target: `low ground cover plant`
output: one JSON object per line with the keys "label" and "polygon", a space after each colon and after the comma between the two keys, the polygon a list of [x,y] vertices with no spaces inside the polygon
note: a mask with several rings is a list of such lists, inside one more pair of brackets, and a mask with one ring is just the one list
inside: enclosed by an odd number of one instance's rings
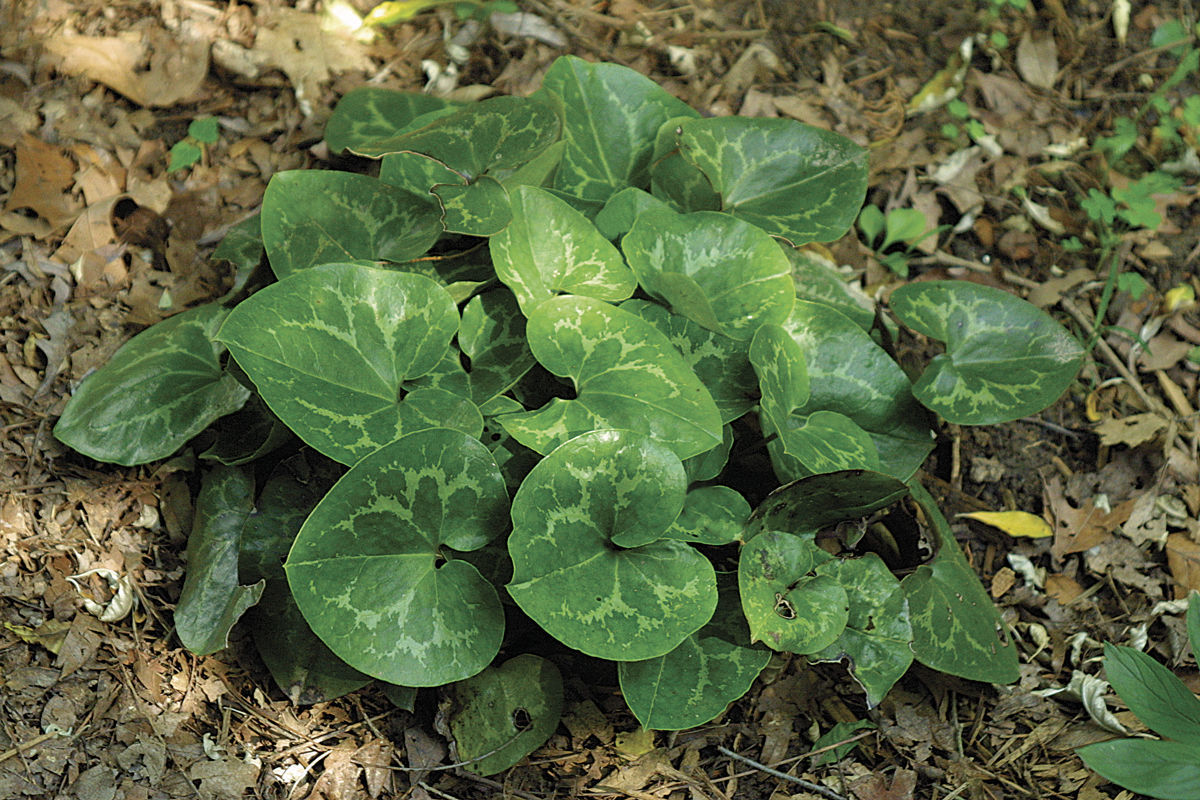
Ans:
{"label": "low ground cover plant", "polygon": [[876,704],[915,660],[953,675],[1001,684],[1018,678],[1016,648],[917,472],[934,446],[935,415],[959,424],[990,424],[1037,413],[1067,389],[1084,357],[1078,341],[1044,313],[1006,292],[969,283],[934,281],[899,287],[889,309],[907,329],[945,344],[914,383],[890,355],[898,324],[801,246],[840,238],[859,215],[867,180],[866,151],[842,136],[785,119],[706,118],[628,68],[563,57],[532,97],[496,97],[467,105],[368,87],[351,92],[339,103],[325,133],[330,149],[357,171],[311,170],[277,173],[266,190],[261,215],[232,230],[215,255],[239,266],[235,290],[223,300],[185,311],[140,333],[79,386],[54,430],[58,439],[91,458],[128,465],[163,459],[187,447],[204,465],[176,620],[178,637],[197,654],[222,649],[235,622],[246,626],[278,684],[296,700],[331,698],[379,679],[402,705],[421,687],[444,687],[459,756],[481,774],[506,769],[544,741],[557,725],[563,699],[558,662],[574,653],[613,662],[630,710],[647,729],[683,729],[711,721],[749,688],[775,651],[842,663]]}

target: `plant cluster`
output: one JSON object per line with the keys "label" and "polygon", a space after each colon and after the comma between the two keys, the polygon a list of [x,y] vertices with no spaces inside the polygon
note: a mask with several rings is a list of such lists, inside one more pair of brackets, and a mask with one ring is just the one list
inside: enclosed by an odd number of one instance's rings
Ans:
{"label": "plant cluster", "polygon": [[614,663],[629,708],[647,729],[683,729],[710,721],[747,690],[775,651],[845,663],[874,705],[916,660],[947,673],[995,683],[1017,679],[1017,658],[1009,634],[916,472],[934,447],[933,413],[960,424],[990,424],[1038,412],[1065,391],[1083,360],[1078,341],[1043,312],[1008,293],[970,283],[934,281],[899,287],[889,308],[906,328],[946,344],[914,383],[889,354],[898,326],[802,245],[841,237],[857,217],[867,183],[866,151],[840,135],[784,119],[707,118],[628,68],[565,57],[555,62],[532,97],[497,97],[469,104],[372,88],[354,90],[339,103],[325,131],[330,150],[378,173],[311,170],[275,174],[257,216],[231,231],[215,255],[239,266],[235,291],[226,299],[186,311],[143,331],[79,386],[53,431],[60,441],[97,460],[138,465],[188,449],[205,463],[175,622],[180,640],[198,654],[219,650],[241,619],[280,686],[297,700],[332,697],[378,679],[400,703],[411,704],[415,687],[447,687],[449,727],[469,768],[488,774],[510,766],[546,739],[557,724],[563,685],[554,662],[570,650]]}

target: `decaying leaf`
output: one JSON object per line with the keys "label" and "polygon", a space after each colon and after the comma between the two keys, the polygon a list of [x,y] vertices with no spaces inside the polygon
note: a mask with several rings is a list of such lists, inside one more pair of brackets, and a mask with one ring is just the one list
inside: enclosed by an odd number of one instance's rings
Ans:
{"label": "decaying leaf", "polygon": [[1129,500],[1106,512],[1096,506],[1094,500],[1090,499],[1077,508],[1068,501],[1063,493],[1061,480],[1056,478],[1047,483],[1044,494],[1046,506],[1055,521],[1055,539],[1050,551],[1056,559],[1067,554],[1084,551],[1104,541],[1129,518],[1133,510],[1135,501]]}
{"label": "decaying leaf", "polygon": [[1167,420],[1157,413],[1150,412],[1130,416],[1119,419],[1110,418],[1100,423],[1095,430],[1100,435],[1102,444],[1110,446],[1117,445],[1137,446],[1152,439],[1169,424]]}
{"label": "decaying leaf", "polygon": [[46,41],[46,49],[61,58],[59,68],[65,73],[84,76],[107,86],[142,106],[153,107],[173,106],[194,98],[201,86],[208,70],[208,43],[200,40],[179,40],[159,28],[150,28],[143,32],[127,31],[114,36],[81,36],[63,33]]}

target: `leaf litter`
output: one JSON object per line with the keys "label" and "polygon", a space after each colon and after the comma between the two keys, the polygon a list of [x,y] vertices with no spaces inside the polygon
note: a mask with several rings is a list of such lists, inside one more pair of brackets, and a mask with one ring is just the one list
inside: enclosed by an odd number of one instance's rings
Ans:
{"label": "leaf litter", "polygon": [[[521,2],[535,35],[483,31],[443,45],[462,30],[449,15],[425,13],[367,42],[339,31],[314,9],[169,2],[146,16],[125,7],[16,0],[0,11],[0,318],[0,598],[0,797],[239,797],[248,791],[295,797],[383,797],[405,785],[414,797],[562,796],[813,797],[808,790],[719,754],[718,745],[847,797],[1115,797],[1116,790],[1082,767],[1071,749],[1107,736],[1079,705],[1038,695],[1094,673],[1101,642],[1136,643],[1200,689],[1174,601],[1200,586],[1200,483],[1196,353],[1200,325],[1195,302],[1167,300],[1194,283],[1199,237],[1194,182],[1151,199],[1164,224],[1124,234],[1121,269],[1141,275],[1145,291],[1119,290],[1079,389],[1040,417],[990,429],[946,427],[928,479],[953,512],[1031,515],[1051,525],[1053,536],[1008,538],[966,519],[954,526],[1025,652],[1020,682],[995,689],[915,669],[870,713],[842,667],[781,658],[753,692],[704,729],[647,736],[622,707],[614,681],[583,659],[568,664],[568,723],[526,763],[491,781],[444,768],[453,758],[426,718],[396,708],[374,687],[334,702],[295,706],[277,690],[241,640],[215,656],[191,657],[170,634],[193,498],[183,463],[123,469],[69,455],[47,433],[72,388],[138,329],[227,291],[235,276],[206,257],[225,230],[254,211],[273,173],[319,163],[321,130],[336,97],[365,82],[413,91],[429,84],[461,97],[528,92],[552,58],[566,52],[625,63],[709,114],[782,115],[825,126],[873,146],[870,205],[916,208],[941,229],[911,262],[921,278],[961,277],[1025,294],[1088,337],[1105,274],[1059,242],[1088,234],[1074,197],[1095,186],[1124,187],[1122,176],[1094,161],[1087,144],[1113,127],[1106,96],[1124,92],[1133,111],[1172,70],[1169,54],[1149,43],[1169,12],[1146,5],[1113,29],[1097,10],[1052,4],[984,22],[954,2],[888,10],[854,0],[766,9],[756,3],[676,4],[620,0],[598,10],[562,0]],[[898,280],[854,233],[822,249],[870,293],[886,293]],[[166,153],[196,117],[219,120],[221,137],[199,164],[168,178]],[[878,724],[835,766],[816,767],[804,754],[832,726],[867,718]],[[84,607],[111,608],[125,579],[138,601],[121,620],[103,621]],[[946,114],[951,99],[964,102],[965,121]],[[398,767],[422,769],[407,784]]]}

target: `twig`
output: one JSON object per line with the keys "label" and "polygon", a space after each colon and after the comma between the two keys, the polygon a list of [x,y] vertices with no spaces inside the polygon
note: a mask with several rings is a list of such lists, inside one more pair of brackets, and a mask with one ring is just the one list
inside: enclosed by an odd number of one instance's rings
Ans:
{"label": "twig", "polygon": [[544,800],[534,795],[517,789],[507,788],[502,784],[498,782],[470,772],[470,771],[461,770],[455,774],[459,777],[463,777],[492,788],[501,790],[524,800]]}
{"label": "twig", "polygon": [[728,757],[744,763],[770,775],[799,785],[807,790],[818,794],[831,800],[847,800],[842,795],[819,784],[805,780],[771,768],[761,763],[737,753],[722,746],[718,746],[717,750]]}

